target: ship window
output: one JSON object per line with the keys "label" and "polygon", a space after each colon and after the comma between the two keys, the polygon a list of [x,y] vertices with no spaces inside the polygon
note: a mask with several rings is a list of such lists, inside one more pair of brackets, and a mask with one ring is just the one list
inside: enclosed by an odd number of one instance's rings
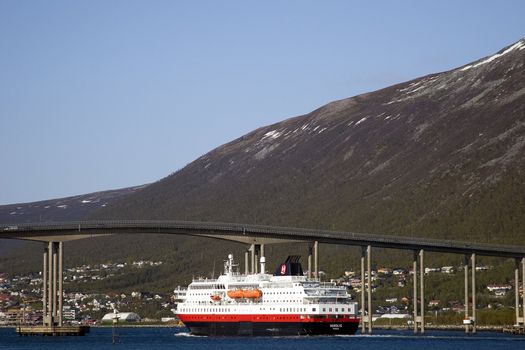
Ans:
{"label": "ship window", "polygon": [[[326,308],[323,308],[322,311],[325,312],[326,312]],[[315,310],[314,309],[314,311],[315,311]]]}
{"label": "ship window", "polygon": [[338,308],[335,308],[335,311],[338,312]]}
{"label": "ship window", "polygon": [[329,312],[332,312],[332,308],[329,308]]}
{"label": "ship window", "polygon": [[312,308],[312,311],[315,312],[316,310],[316,308]]}

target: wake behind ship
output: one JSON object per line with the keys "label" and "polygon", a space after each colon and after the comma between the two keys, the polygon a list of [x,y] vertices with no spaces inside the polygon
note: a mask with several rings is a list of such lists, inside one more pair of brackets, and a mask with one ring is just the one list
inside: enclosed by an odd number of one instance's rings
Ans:
{"label": "wake behind ship", "polygon": [[265,273],[265,258],[261,257],[261,273],[246,275],[239,274],[231,253],[224,265],[224,274],[217,279],[195,279],[189,286],[183,302],[178,305],[177,312],[178,316],[194,335],[220,336],[227,335],[239,336],[286,335],[308,335],[355,334],[359,324],[357,313],[357,303],[351,301],[344,287],[337,286],[333,283],[322,283],[316,279],[309,279],[303,275],[298,256],[291,256],[277,268],[274,275]]}

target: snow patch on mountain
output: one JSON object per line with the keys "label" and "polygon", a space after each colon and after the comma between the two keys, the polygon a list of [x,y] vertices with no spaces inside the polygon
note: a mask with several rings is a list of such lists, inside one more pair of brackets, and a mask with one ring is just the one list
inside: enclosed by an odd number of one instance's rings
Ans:
{"label": "snow patch on mountain", "polygon": [[525,42],[521,41],[519,41],[507,49],[500,53],[495,54],[475,64],[465,66],[459,70],[464,71],[471,69],[471,68],[475,68],[480,66],[491,62],[517,49],[522,50],[525,46]]}
{"label": "snow patch on mountain", "polygon": [[367,118],[365,117],[361,119],[355,123],[355,126],[357,126],[363,122],[367,120]]}
{"label": "snow patch on mountain", "polygon": [[261,140],[268,139],[266,138],[276,139],[281,136],[284,132],[285,130],[281,132],[280,132],[276,130],[272,130],[272,131],[266,133]]}

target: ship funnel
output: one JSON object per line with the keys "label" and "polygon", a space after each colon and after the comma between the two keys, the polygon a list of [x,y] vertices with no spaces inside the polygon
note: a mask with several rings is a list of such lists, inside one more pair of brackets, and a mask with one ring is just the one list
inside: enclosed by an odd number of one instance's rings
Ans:
{"label": "ship funnel", "polygon": [[265,258],[264,256],[260,258],[260,268],[261,274],[265,274]]}

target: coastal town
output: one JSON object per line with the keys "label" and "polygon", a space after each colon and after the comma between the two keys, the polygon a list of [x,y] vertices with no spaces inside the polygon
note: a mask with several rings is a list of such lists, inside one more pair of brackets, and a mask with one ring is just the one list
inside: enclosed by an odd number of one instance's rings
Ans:
{"label": "coastal town", "polygon": [[[93,325],[111,321],[115,317],[114,312],[119,312],[121,322],[137,322],[145,324],[166,324],[178,322],[175,313],[178,304],[184,296],[186,289],[179,287],[169,293],[161,293],[139,290],[105,293],[94,293],[85,291],[87,286],[95,281],[102,281],[145,268],[159,268],[163,261],[148,261],[118,262],[110,262],[94,265],[85,265],[64,269],[65,290],[64,294],[63,317],[69,325]],[[371,271],[371,275],[374,310],[373,318],[374,322],[390,324],[407,325],[412,324],[411,297],[410,292],[413,273],[410,269],[402,268],[380,267]],[[0,326],[13,326],[22,324],[33,325],[42,323],[42,280],[41,271],[18,275],[0,274]],[[514,281],[510,279],[505,283],[488,283],[478,286],[479,302],[478,309],[499,310],[510,309],[514,295]],[[450,315],[444,320],[461,319],[465,305],[456,297],[457,298],[443,299],[427,296],[428,315],[436,318],[440,315]],[[346,286],[348,294],[358,301],[361,285],[361,277],[357,271],[347,270],[342,277],[331,280],[341,286]],[[452,280],[463,273],[460,266],[442,266],[440,267],[427,267],[424,271],[429,280]],[[481,275],[494,269],[491,265],[476,266],[476,272]],[[324,280],[328,279],[325,273],[320,270],[320,277]],[[523,293],[520,285],[519,294]]]}
{"label": "coastal town", "polygon": [[[176,305],[173,293],[155,293],[144,291],[137,291],[117,293],[94,293],[84,292],[82,286],[94,281],[107,280],[134,270],[146,267],[158,267],[164,263],[161,261],[135,261],[130,264],[126,263],[108,263],[96,265],[85,265],[64,269],[64,280],[66,285],[75,286],[75,291],[65,290],[64,295],[63,316],[67,323],[72,324],[94,325],[101,322],[106,314],[111,313],[117,310],[122,310],[121,317],[123,321],[152,323],[159,322],[169,322],[174,320],[174,309]],[[23,323],[30,325],[42,323],[42,279],[41,272],[11,276],[4,274],[0,274],[0,326],[18,325]]]}

